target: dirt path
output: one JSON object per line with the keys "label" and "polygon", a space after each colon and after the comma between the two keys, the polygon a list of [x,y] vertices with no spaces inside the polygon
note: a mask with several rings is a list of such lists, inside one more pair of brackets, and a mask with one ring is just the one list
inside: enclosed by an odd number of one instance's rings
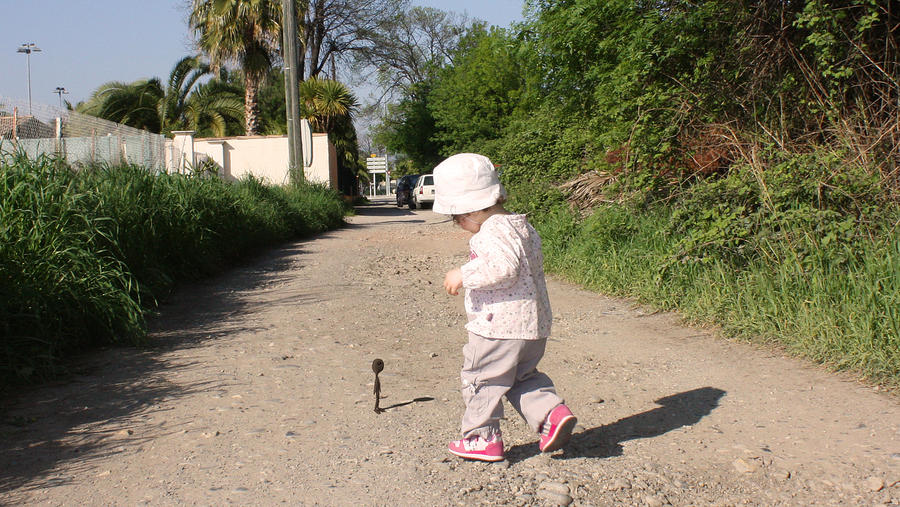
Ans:
{"label": "dirt path", "polygon": [[[445,443],[457,434],[462,407],[457,388],[464,339],[462,298],[441,293],[442,273],[465,260],[467,235],[428,210],[408,211],[384,204],[361,209],[350,227],[275,250],[224,276],[182,289],[152,324],[158,345],[148,350],[112,349],[84,358],[85,367],[74,378],[5,400],[0,429],[0,503],[61,505],[302,504],[345,505],[544,505],[867,505],[900,503],[900,405],[896,398],[771,351],[729,342],[681,324],[675,315],[645,313],[625,301],[609,299],[551,279],[549,286],[554,310],[554,331],[543,366],[581,420],[568,450],[551,456],[541,455],[531,433],[509,406],[503,426],[509,459],[498,464],[464,463],[445,452]],[[383,415],[373,413],[371,360],[383,358]]]}

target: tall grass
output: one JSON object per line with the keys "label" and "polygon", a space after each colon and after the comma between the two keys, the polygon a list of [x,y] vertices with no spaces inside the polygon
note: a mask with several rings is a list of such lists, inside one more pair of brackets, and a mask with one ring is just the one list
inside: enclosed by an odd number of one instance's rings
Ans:
{"label": "tall grass", "polygon": [[145,316],[177,281],[211,275],[252,252],[288,239],[341,226],[346,208],[337,193],[319,186],[270,187],[253,178],[232,183],[217,179],[151,173],[135,166],[85,168],[77,171],[47,156],[33,161],[20,154],[0,158],[0,385],[41,377],[53,372],[70,352],[119,341],[138,343],[144,338]]}
{"label": "tall grass", "polygon": [[[535,223],[543,238],[547,269],[590,288],[618,296],[632,297],[663,309],[677,309],[692,321],[717,324],[729,335],[749,340],[767,341],[834,368],[851,371],[887,385],[900,386],[900,237],[895,229],[885,229],[882,235],[823,246],[814,232],[797,225],[791,235],[816,244],[808,247],[784,241],[770,241],[760,245],[766,252],[758,251],[736,263],[723,258],[678,257],[683,237],[673,233],[671,208],[656,207],[639,211],[621,205],[598,208],[591,216],[581,220],[563,206],[535,218]],[[816,252],[809,256],[797,252]]]}

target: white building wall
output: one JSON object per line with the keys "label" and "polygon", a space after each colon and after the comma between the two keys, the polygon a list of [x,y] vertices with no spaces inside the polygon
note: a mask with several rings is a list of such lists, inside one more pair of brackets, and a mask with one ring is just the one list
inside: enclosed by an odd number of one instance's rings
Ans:
{"label": "white building wall", "polygon": [[[220,175],[228,179],[238,179],[251,174],[271,184],[287,184],[290,179],[288,170],[289,160],[287,136],[243,136],[222,138],[193,138],[193,165],[196,166],[206,160],[213,162],[218,166]],[[313,133],[312,138],[312,160],[310,165],[303,168],[307,181],[324,184],[337,188],[337,164],[335,151],[325,134]],[[186,141],[182,140],[177,144],[184,145]],[[178,171],[174,166],[171,170]]]}

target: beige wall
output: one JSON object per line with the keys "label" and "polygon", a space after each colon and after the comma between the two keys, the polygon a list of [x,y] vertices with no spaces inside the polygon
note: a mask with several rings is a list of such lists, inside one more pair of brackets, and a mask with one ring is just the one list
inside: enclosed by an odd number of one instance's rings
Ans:
{"label": "beige wall", "polygon": [[[196,138],[192,140],[193,157],[190,153],[183,153],[183,159],[193,160],[195,165],[201,164],[204,160],[210,160],[220,168],[219,172],[221,176],[230,179],[239,179],[246,175],[251,174],[272,184],[285,184],[289,182],[288,165],[288,145],[286,136],[244,136],[223,138]],[[313,133],[312,138],[312,163],[303,169],[307,181],[325,184],[337,189],[337,163],[335,150],[325,134]],[[173,143],[179,150],[188,151],[191,143],[185,140],[185,135],[177,136]],[[176,165],[173,170],[178,170]]]}

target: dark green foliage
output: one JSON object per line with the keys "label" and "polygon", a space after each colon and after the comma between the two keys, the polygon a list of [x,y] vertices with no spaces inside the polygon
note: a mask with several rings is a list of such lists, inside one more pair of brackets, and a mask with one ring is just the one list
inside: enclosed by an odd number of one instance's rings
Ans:
{"label": "dark green foliage", "polygon": [[442,144],[435,139],[437,130],[435,119],[429,107],[429,98],[431,90],[430,82],[424,81],[413,85],[407,88],[402,99],[398,104],[389,106],[388,111],[381,124],[375,127],[374,141],[385,146],[389,151],[403,153],[412,164],[406,174],[427,173],[442,160],[441,151]]}
{"label": "dark green foliage", "polygon": [[[260,130],[263,135],[283,135],[287,134],[284,74],[282,69],[277,67],[270,70],[259,91],[260,126]],[[243,88],[242,80],[237,79],[239,73],[231,73],[232,83]],[[228,135],[242,135],[242,132]]]}
{"label": "dark green foliage", "polygon": [[120,340],[135,341],[142,335],[143,315],[135,281],[127,266],[108,248],[109,238],[103,236],[109,226],[107,218],[100,214],[97,201],[77,188],[76,176],[65,167],[45,158],[34,164],[20,157],[9,165],[5,163],[0,168],[0,333],[3,339],[0,360],[0,379],[27,378],[41,372],[65,353],[87,346]]}
{"label": "dark green foliage", "polygon": [[490,150],[486,152],[499,167],[505,182],[537,182],[553,185],[561,183],[597,165],[597,150],[594,141],[585,127],[586,122],[570,117],[560,117],[551,110],[542,109],[527,117],[512,122],[501,142],[493,143]]}
{"label": "dark green foliage", "polygon": [[20,155],[0,159],[0,383],[17,382],[51,373],[68,354],[92,346],[117,342],[140,343],[144,335],[144,315],[179,282],[215,273],[262,248],[293,238],[341,226],[346,208],[336,192],[316,186],[271,187],[251,178],[233,184],[217,179],[151,173],[135,166],[85,168],[77,171],[46,157],[33,162]]}
{"label": "dark green foliage", "polygon": [[177,130],[194,130],[200,136],[221,136],[232,133],[243,117],[241,97],[242,90],[226,82],[227,74],[223,73],[220,78],[200,83],[201,78],[210,74],[210,68],[196,57],[185,57],[176,64],[171,72],[167,86],[163,87],[159,78],[128,83],[112,82],[100,86],[87,101],[78,104],[76,111],[153,132],[167,134]]}
{"label": "dark green foliage", "polygon": [[794,248],[798,255],[805,256],[822,248],[832,248],[838,244],[852,247],[857,239],[882,233],[878,228],[886,225],[881,211],[882,192],[877,178],[862,171],[854,172],[840,166],[841,158],[826,152],[788,157],[762,172],[746,166],[735,169],[726,177],[690,187],[674,206],[672,233],[684,235],[679,243],[679,256],[705,262],[715,258],[725,258],[734,263],[748,262],[765,254],[768,243],[781,242]]}
{"label": "dark green foliage", "polygon": [[[790,235],[794,241],[761,240],[757,251],[747,250],[747,257],[709,256],[703,260],[677,255],[685,240],[685,233],[672,232],[675,220],[672,211],[662,206],[639,210],[621,206],[605,206],[583,220],[561,206],[533,220],[543,238],[546,267],[550,271],[607,294],[631,297],[663,309],[676,309],[691,320],[704,323],[714,322],[732,336],[774,342],[796,353],[841,369],[849,369],[879,381],[900,387],[900,236],[893,229],[847,242],[834,242],[824,247],[814,228],[803,222],[782,224],[782,234]],[[900,210],[893,208],[885,214],[893,224],[900,218]]]}
{"label": "dark green foliage", "polygon": [[432,138],[441,145],[442,156],[446,156],[463,151],[485,152],[485,143],[500,137],[511,115],[522,106],[521,100],[525,82],[520,68],[512,38],[505,30],[493,28],[488,31],[476,26],[461,42],[462,47],[452,66],[445,68],[433,85],[428,98],[428,107],[435,120],[436,132]]}
{"label": "dark green foliage", "polygon": [[[434,116],[442,156],[461,151],[482,151],[497,164],[510,195],[509,208],[528,213],[543,235],[548,269],[605,292],[639,298],[664,308],[676,308],[698,321],[718,323],[734,335],[772,340],[813,359],[894,383],[900,378],[900,272],[898,231],[900,184],[900,42],[897,30],[900,13],[889,0],[730,1],[536,0],[528,2],[529,20],[510,31],[469,34],[455,57],[429,84],[428,108]],[[559,185],[589,171],[590,191],[563,195]]]}

